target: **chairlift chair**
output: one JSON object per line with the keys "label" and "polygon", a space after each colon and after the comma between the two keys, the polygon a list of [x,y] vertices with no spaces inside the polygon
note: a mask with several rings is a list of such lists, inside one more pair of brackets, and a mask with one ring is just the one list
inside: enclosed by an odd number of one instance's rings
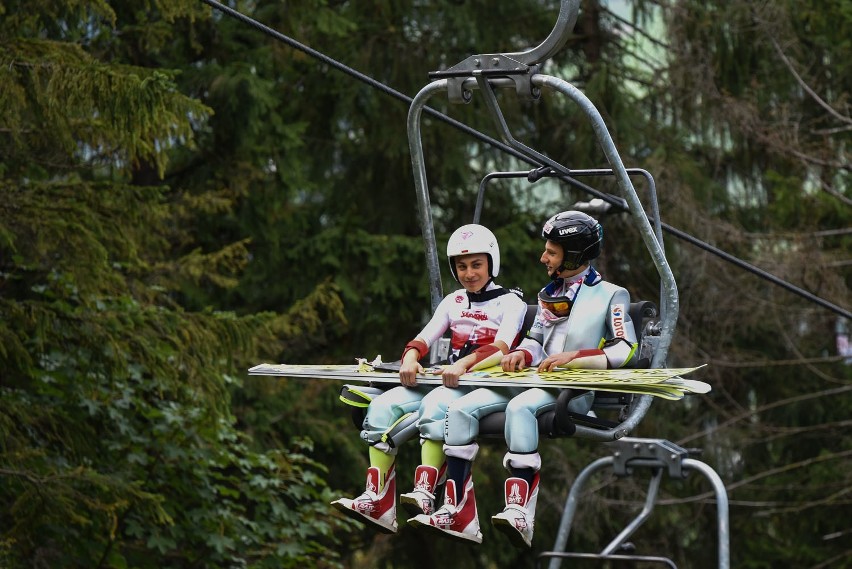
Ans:
{"label": "chairlift chair", "polygon": [[[580,0],[562,0],[556,25],[548,37],[537,47],[524,52],[504,54],[485,54],[472,56],[446,70],[429,73],[433,80],[414,97],[408,113],[407,128],[418,206],[419,220],[424,241],[427,268],[429,276],[431,308],[436,309],[443,295],[421,133],[421,117],[428,101],[438,93],[446,93],[452,103],[469,103],[475,90],[479,90],[503,140],[539,167],[548,168],[560,179],[575,181],[575,172],[525,145],[513,136],[504,118],[495,94],[495,89],[514,89],[521,98],[536,99],[541,95],[542,89],[551,89],[567,96],[580,106],[590,121],[623,197],[627,209],[637,228],[661,278],[661,297],[659,303],[659,322],[654,327],[655,339],[649,362],[650,368],[664,368],[678,313],[678,294],[675,280],[665,256],[660,232],[655,233],[602,117],[593,104],[582,92],[562,79],[538,73],[538,67],[563,46],[577,18]],[[613,426],[576,424],[574,436],[599,441],[613,441],[628,435],[640,422],[650,407],[652,396],[642,395],[632,400],[623,419]],[[657,212],[656,197],[653,193],[653,210]],[[655,221],[659,225],[659,215],[654,215]],[[477,204],[477,212],[481,212],[481,204]],[[585,176],[590,171],[580,171]]]}
{"label": "chairlift chair", "polygon": [[[537,168],[577,186],[577,175],[613,175],[623,197],[615,199],[630,215],[641,236],[660,277],[661,292],[658,306],[648,302],[632,303],[630,310],[650,368],[664,368],[678,315],[678,289],[663,248],[659,214],[653,178],[646,171],[626,169],[603,119],[591,101],[578,89],[561,79],[539,73],[539,66],[563,46],[577,19],[579,0],[561,0],[556,24],[547,38],[537,47],[518,53],[473,55],[449,69],[430,73],[432,80],[414,98],[408,112],[407,130],[412,162],[420,225],[424,241],[432,310],[437,307],[443,296],[421,134],[421,119],[428,100],[440,93],[446,93],[452,103],[469,103],[475,90],[479,90],[504,142]],[[713,484],[717,495],[720,569],[729,568],[727,498],[718,476],[711,468],[678,452],[665,454],[673,445],[665,441],[626,438],[648,412],[652,398],[648,395],[628,398],[618,395],[596,396],[596,406],[614,405],[624,407],[624,413],[616,423],[592,421],[570,411],[570,390],[564,390],[565,395],[551,418],[540,418],[552,432],[571,431],[572,436],[624,446],[615,453],[623,458],[613,463],[624,466],[625,473],[632,467],[648,466],[657,473],[652,479],[645,510],[601,553],[592,557],[613,560],[618,557],[617,547],[649,514],[655,500],[659,474],[665,466],[677,472],[693,469],[703,473]],[[562,93],[578,105],[590,121],[610,168],[601,170],[572,170],[536,151],[514,138],[502,114],[495,93],[495,89],[514,89],[520,98],[534,101],[547,89]],[[581,483],[579,478],[572,487],[563,517],[551,561],[551,569],[557,569],[564,551]],[[630,173],[644,175],[649,183],[655,231],[630,179]],[[608,460],[602,459],[585,468],[580,477],[585,477]],[[482,187],[478,197],[474,223],[478,222],[482,207]],[[642,455],[648,447],[660,454]],[[659,318],[646,326],[646,317]],[[628,560],[639,560],[641,556],[627,555]],[[664,563],[674,564],[664,558],[657,558]],[[488,430],[488,425],[480,424],[481,430]]]}

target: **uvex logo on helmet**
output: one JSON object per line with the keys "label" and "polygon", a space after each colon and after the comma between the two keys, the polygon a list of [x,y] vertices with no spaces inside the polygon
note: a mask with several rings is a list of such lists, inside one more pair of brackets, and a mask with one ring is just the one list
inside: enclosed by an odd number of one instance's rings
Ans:
{"label": "uvex logo on helmet", "polygon": [[582,212],[576,211],[565,211],[552,216],[544,225],[542,232],[543,238],[554,242],[562,247],[563,258],[559,267],[551,274],[551,278],[556,278],[565,269],[574,270],[598,257],[600,253],[603,235],[602,227],[594,218]]}

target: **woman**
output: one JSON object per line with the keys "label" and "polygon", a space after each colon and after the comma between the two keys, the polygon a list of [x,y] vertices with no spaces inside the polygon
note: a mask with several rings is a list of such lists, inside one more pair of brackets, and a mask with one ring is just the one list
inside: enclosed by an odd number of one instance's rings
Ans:
{"label": "woman", "polygon": [[[361,435],[369,446],[370,465],[368,469],[365,492],[354,499],[342,498],[331,503],[348,516],[370,523],[383,532],[397,532],[395,473],[396,450],[389,435],[400,422],[417,416],[421,440],[421,464],[415,469],[414,490],[402,496],[402,503],[415,513],[430,514],[434,511],[435,489],[445,474],[444,439],[444,420],[449,403],[469,392],[470,388],[459,387],[459,377],[476,365],[494,365],[516,344],[526,311],[526,303],[517,295],[493,282],[500,269],[499,246],[493,233],[482,225],[470,224],[458,228],[448,240],[447,255],[452,276],[464,287],[447,295],[438,306],[432,318],[414,340],[407,343],[402,354],[399,374],[402,385],[380,395],[370,402]],[[433,389],[417,385],[417,375],[425,373],[420,360],[426,356],[430,347],[448,330],[452,332],[449,365],[436,372],[442,376],[443,386]]]}

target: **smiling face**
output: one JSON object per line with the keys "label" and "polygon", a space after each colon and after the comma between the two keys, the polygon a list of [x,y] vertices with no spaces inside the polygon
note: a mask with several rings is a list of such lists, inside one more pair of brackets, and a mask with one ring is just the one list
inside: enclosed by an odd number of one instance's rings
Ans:
{"label": "smiling face", "polygon": [[562,246],[548,239],[545,244],[545,248],[539,261],[544,264],[549,276],[553,277],[563,260],[563,251]]}
{"label": "smiling face", "polygon": [[489,280],[489,269],[488,256],[483,253],[471,254],[454,257],[454,263],[457,273],[459,281],[466,290],[473,293],[477,292],[486,286]]}
{"label": "smiling face", "polygon": [[555,279],[559,277],[564,278],[568,278],[582,272],[589,265],[587,263],[573,270],[567,269],[557,272],[557,270],[561,265],[564,259],[563,249],[561,245],[550,240],[547,240],[540,260],[545,266],[549,276]]}

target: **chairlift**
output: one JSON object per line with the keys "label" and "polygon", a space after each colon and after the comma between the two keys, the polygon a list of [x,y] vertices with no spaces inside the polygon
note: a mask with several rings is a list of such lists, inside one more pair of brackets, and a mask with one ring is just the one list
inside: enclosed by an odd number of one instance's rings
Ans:
{"label": "chairlift", "polygon": [[[558,51],[566,42],[577,18],[580,0],[562,0],[555,27],[541,45],[524,52],[474,55],[444,71],[430,72],[432,79],[414,98],[407,117],[407,130],[412,162],[420,225],[424,241],[432,310],[438,307],[443,295],[421,134],[421,117],[428,100],[440,93],[446,93],[451,102],[464,104],[472,101],[474,89],[482,94],[494,122],[504,141],[519,152],[550,170],[547,174],[573,180],[575,175],[613,175],[621,191],[629,213],[637,228],[660,276],[661,292],[659,303],[633,303],[630,316],[636,315],[637,334],[642,334],[645,317],[659,317],[648,328],[643,337],[650,368],[664,368],[678,313],[678,295],[677,286],[663,249],[655,187],[651,175],[646,173],[651,189],[651,199],[657,231],[653,229],[604,121],[592,102],[579,90],[562,79],[538,73],[539,66]],[[531,100],[539,98],[545,88],[562,93],[579,105],[591,123],[611,169],[573,171],[522,143],[513,136],[499,106],[494,90],[513,88],[520,97]],[[625,416],[617,425],[605,426],[576,425],[574,436],[600,441],[614,441],[626,436],[638,425],[650,407],[652,396],[644,395],[631,399]],[[480,188],[474,222],[481,213],[483,192]]]}
{"label": "chairlift", "polygon": [[[578,89],[560,78],[539,73],[539,66],[564,45],[577,19],[579,0],[561,0],[556,24],[550,34],[539,46],[523,52],[473,55],[446,70],[429,73],[432,80],[413,99],[407,118],[407,130],[429,279],[432,310],[438,307],[443,295],[421,134],[421,118],[427,103],[433,96],[446,93],[452,103],[470,103],[475,89],[479,91],[503,141],[520,153],[540,165],[540,169],[521,173],[493,173],[483,179],[477,199],[473,222],[479,223],[486,184],[492,178],[551,175],[576,185],[576,176],[614,176],[623,197],[607,199],[622,201],[640,234],[660,277],[661,287],[659,303],[645,301],[632,303],[630,309],[640,344],[640,357],[647,357],[651,368],[664,368],[678,317],[678,289],[663,248],[659,211],[653,177],[645,170],[625,168],[604,121],[592,102]],[[554,550],[545,554],[551,558],[551,569],[557,569],[562,558],[573,555],[613,561],[654,561],[673,567],[671,560],[620,553],[625,540],[649,515],[655,501],[662,471],[667,470],[673,477],[694,469],[703,474],[712,482],[717,498],[719,554],[718,567],[729,568],[727,496],[718,475],[706,464],[688,457],[689,453],[666,440],[626,438],[647,414],[652,399],[650,395],[630,396],[623,394],[597,394],[593,408],[620,407],[624,410],[617,422],[602,421],[570,411],[571,390],[563,390],[551,417],[539,417],[539,425],[555,436],[562,434],[608,443],[616,447],[613,457],[596,461],[584,469],[570,491]],[[513,136],[501,110],[495,93],[496,89],[513,89],[521,99],[536,100],[545,89],[561,93],[579,106],[589,120],[610,167],[606,169],[572,170],[527,146]],[[573,554],[564,552],[581,487],[594,471],[613,463],[619,474],[626,475],[639,466],[653,469],[645,507],[636,519],[600,554]],[[649,186],[649,198],[655,229],[651,224],[630,178],[631,174],[644,176]],[[502,432],[500,414],[493,414],[481,422],[481,432]]]}

